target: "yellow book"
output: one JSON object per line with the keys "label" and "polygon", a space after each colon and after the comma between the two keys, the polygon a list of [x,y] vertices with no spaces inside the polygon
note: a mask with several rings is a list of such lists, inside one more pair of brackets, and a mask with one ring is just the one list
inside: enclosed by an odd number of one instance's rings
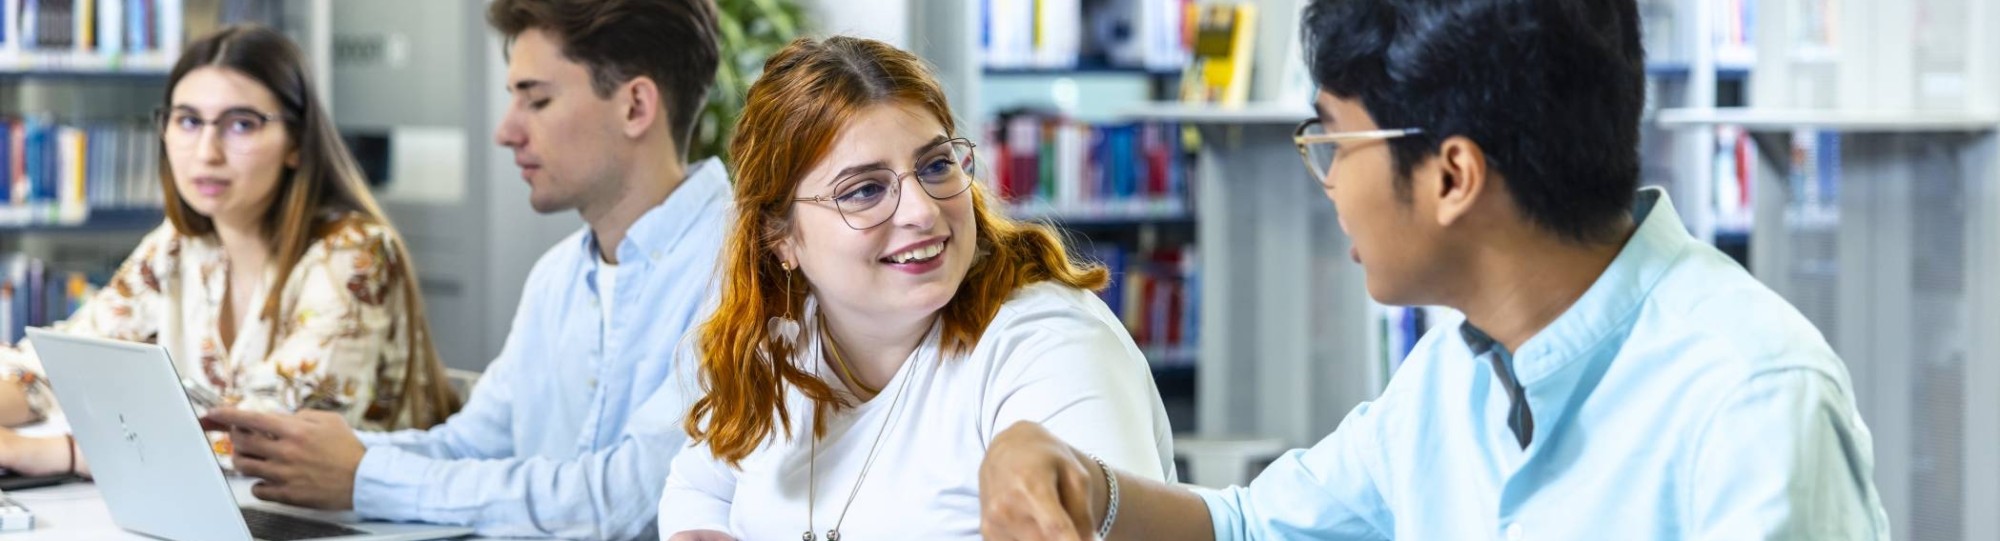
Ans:
{"label": "yellow book", "polygon": [[94,33],[96,25],[95,0],[76,0],[75,17],[77,44],[78,50],[82,52],[91,52],[94,48],[96,42]]}
{"label": "yellow book", "polygon": [[1181,98],[1183,102],[1215,104],[1229,107],[1240,106],[1247,102],[1253,54],[1256,13],[1255,4],[1239,3],[1235,4],[1209,4],[1194,8],[1194,39],[1188,68],[1184,71]]}

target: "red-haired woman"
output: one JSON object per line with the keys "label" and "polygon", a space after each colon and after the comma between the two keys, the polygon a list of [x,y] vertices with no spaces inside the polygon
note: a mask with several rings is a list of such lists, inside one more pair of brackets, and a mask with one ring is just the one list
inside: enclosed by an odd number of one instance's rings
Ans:
{"label": "red-haired woman", "polygon": [[969,539],[979,537],[978,469],[988,439],[1018,420],[1039,422],[1111,466],[1163,480],[1173,478],[1171,432],[1145,360],[1118,320],[1091,291],[1107,283],[1104,269],[1073,265],[1060,240],[1045,227],[1012,221],[988,206],[990,198],[974,180],[974,144],[959,135],[941,87],[919,58],[878,41],[834,36],[823,40],[799,39],[772,57],[748,97],[731,150],[736,168],[737,219],[722,256],[722,304],[693,338],[704,392],[685,422],[696,443],[676,458],[661,505],[660,532],[681,539],[891,539]]}

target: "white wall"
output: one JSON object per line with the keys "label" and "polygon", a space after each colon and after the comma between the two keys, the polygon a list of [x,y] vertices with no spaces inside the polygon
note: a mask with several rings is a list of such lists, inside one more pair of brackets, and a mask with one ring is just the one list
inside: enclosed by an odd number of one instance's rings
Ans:
{"label": "white wall", "polygon": [[881,40],[906,49],[910,43],[910,3],[917,0],[804,0],[803,3],[809,11],[809,20],[813,21],[819,35],[843,34],[856,35]]}

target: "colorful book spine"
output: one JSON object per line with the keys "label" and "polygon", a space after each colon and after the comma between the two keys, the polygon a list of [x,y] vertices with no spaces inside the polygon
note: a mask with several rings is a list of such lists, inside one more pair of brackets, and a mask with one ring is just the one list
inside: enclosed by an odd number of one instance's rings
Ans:
{"label": "colorful book spine", "polygon": [[106,266],[98,273],[87,273],[78,271],[56,272],[43,260],[16,253],[0,258],[0,341],[10,344],[20,340],[26,327],[50,325],[69,318],[100,290],[99,283],[108,278],[114,267]]}
{"label": "colorful book spine", "polygon": [[1099,295],[1124,324],[1134,340],[1156,365],[1170,366],[1190,362],[1199,343],[1200,282],[1194,245],[1138,250],[1123,246],[1106,244],[1094,247],[1090,256],[1106,268],[1112,281]]}
{"label": "colorful book spine", "polygon": [[989,125],[995,130],[988,138],[997,148],[987,149],[997,167],[990,180],[1000,197],[1013,203],[1045,205],[1060,209],[1104,208],[1122,203],[1175,203],[1185,207],[1189,201],[1188,179],[1193,170],[1194,156],[1181,144],[1181,125],[1168,123],[1083,123],[1057,115],[1025,111],[1006,112]]}

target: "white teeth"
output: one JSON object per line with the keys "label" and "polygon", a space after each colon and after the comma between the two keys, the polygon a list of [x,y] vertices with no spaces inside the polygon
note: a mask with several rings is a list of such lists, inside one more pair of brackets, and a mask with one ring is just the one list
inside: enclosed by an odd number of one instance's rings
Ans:
{"label": "white teeth", "polygon": [[897,263],[908,263],[914,261],[927,260],[936,256],[941,253],[944,243],[936,243],[923,248],[919,248],[893,255],[888,259]]}

